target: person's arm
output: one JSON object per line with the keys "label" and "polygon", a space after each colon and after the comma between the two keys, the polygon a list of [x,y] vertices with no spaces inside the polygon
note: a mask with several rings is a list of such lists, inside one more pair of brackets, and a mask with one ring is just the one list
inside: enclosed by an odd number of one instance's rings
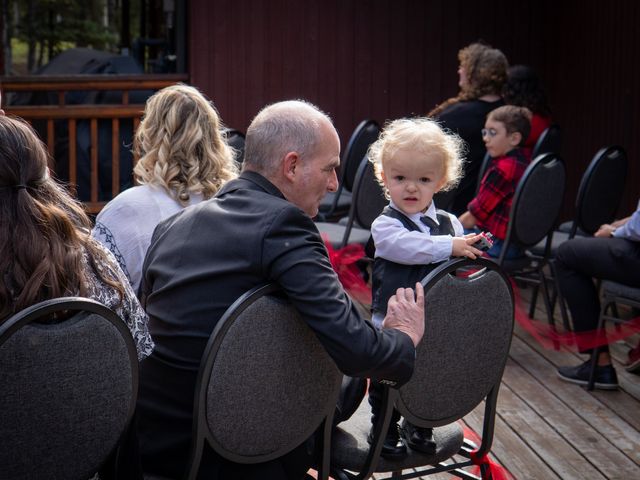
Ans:
{"label": "person's arm", "polygon": [[618,238],[623,238],[634,241],[640,241],[640,201],[638,207],[634,213],[629,217],[627,217],[627,221],[622,225],[616,228],[612,235],[613,237]]}
{"label": "person's arm", "polygon": [[503,202],[507,196],[515,189],[514,182],[510,179],[510,175],[503,168],[508,165],[504,161],[494,162],[485,176],[476,196],[468,205],[468,210],[475,220],[475,223],[482,223],[486,222],[498,205]]}
{"label": "person's arm", "polygon": [[613,236],[613,234],[617,228],[621,227],[627,223],[627,222],[633,217],[629,216],[622,219],[616,220],[610,224],[602,224],[599,228],[594,234],[595,237],[604,238]]}
{"label": "person's arm", "polygon": [[[301,316],[314,332],[342,372],[351,376],[365,376],[386,381],[390,384],[403,384],[411,378],[415,357],[414,338],[407,332],[393,327],[378,332],[372,324],[362,318],[342,287],[329,261],[325,246],[312,220],[294,207],[283,209],[267,231],[262,244],[263,270],[266,278],[280,285]],[[408,316],[403,320],[414,325],[424,321],[424,316],[419,314],[407,299],[402,299],[401,304],[408,304],[400,310]]]}
{"label": "person's arm", "polygon": [[389,299],[387,307],[387,314],[383,322],[383,329],[396,329],[402,331],[410,337],[416,348],[424,334],[424,321],[416,322],[412,321],[412,318],[419,317],[424,317],[424,293],[422,284],[418,282],[415,286],[415,292],[410,288],[399,288],[393,296]]}
{"label": "person's arm", "polygon": [[469,211],[465,211],[459,218],[460,223],[462,224],[464,228],[469,229],[473,228],[476,226],[477,220],[473,214]]}
{"label": "person's arm", "polygon": [[448,235],[441,235],[433,236],[421,231],[408,231],[399,220],[382,214],[372,223],[371,233],[376,249],[376,256],[397,263],[407,265],[418,265],[440,262],[448,259],[452,253],[452,237]]}
{"label": "person's arm", "polygon": [[137,297],[124,273],[120,268],[114,256],[107,248],[96,242],[105,253],[108,263],[102,267],[109,270],[116,276],[124,291],[121,301],[117,303],[110,303],[110,299],[116,298],[99,293],[100,288],[96,285],[97,299],[115,311],[118,315],[128,326],[136,345],[139,361],[150,355],[154,348],[154,343],[148,329],[148,317],[145,311],[142,307]]}

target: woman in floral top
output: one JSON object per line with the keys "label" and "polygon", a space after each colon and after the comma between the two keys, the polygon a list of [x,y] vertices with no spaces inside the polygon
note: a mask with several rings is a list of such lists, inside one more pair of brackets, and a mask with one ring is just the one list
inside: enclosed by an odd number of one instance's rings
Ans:
{"label": "woman in floral top", "polygon": [[124,274],[111,253],[90,237],[90,221],[80,204],[76,201],[49,175],[47,150],[30,126],[22,121],[0,115],[0,323],[19,311],[44,300],[68,296],[80,296],[94,299],[113,309],[128,326],[135,341],[140,360],[149,355],[154,346],[148,330],[148,320]]}

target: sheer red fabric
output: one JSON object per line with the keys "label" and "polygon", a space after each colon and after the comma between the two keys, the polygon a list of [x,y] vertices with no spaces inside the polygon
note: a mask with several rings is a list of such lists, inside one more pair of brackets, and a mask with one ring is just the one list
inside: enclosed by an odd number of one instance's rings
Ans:
{"label": "sheer red fabric", "polygon": [[577,351],[580,349],[585,350],[609,344],[629,337],[640,331],[640,316],[630,319],[621,324],[612,325],[609,321],[605,326],[604,332],[595,330],[583,332],[559,332],[552,326],[546,323],[528,318],[527,307],[522,299],[517,286],[512,282],[515,299],[515,318],[519,325],[527,332],[542,346],[548,349],[559,350],[560,346]]}
{"label": "sheer red fabric", "polygon": [[[488,455],[479,455],[477,450],[470,452],[471,461],[478,466],[474,468],[471,473],[475,475],[480,475],[480,468],[483,464],[488,466],[488,472],[489,476],[484,480],[516,480],[507,469],[491,459]],[[463,429],[464,437],[477,445],[480,445],[481,441],[480,437],[471,429],[463,425]]]}
{"label": "sheer red fabric", "polygon": [[362,271],[356,262],[357,262],[365,257],[364,247],[359,244],[349,244],[342,248],[337,250],[333,248],[327,238],[322,236],[328,253],[331,264],[346,292],[354,299],[363,304],[370,305],[372,296],[371,289],[364,280]]}

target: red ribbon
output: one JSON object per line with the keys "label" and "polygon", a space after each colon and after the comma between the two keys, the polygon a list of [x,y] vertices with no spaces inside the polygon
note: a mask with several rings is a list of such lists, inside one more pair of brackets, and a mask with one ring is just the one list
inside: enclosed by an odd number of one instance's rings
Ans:
{"label": "red ribbon", "polygon": [[370,305],[372,296],[370,288],[364,280],[362,272],[356,263],[365,257],[364,247],[360,244],[349,244],[340,249],[336,250],[332,247],[327,237],[322,236],[328,253],[331,264],[346,292],[354,299],[366,305]]}
{"label": "red ribbon", "polygon": [[552,325],[529,318],[526,306],[519,293],[519,289],[512,280],[515,302],[515,319],[521,326],[528,333],[544,348],[559,350],[560,345],[575,350],[586,350],[606,345],[629,337],[640,332],[640,316],[627,320],[623,323],[613,326],[610,322],[606,324],[604,332],[594,330],[582,332],[558,332]]}
{"label": "red ribbon", "polygon": [[[483,465],[487,465],[488,469],[488,476],[484,480],[516,480],[508,470],[489,458],[488,454],[483,455],[479,455],[477,449],[469,453],[472,462],[476,466],[471,473],[475,475],[480,475],[481,471],[480,467]],[[482,441],[474,431],[467,427],[463,426],[464,437],[479,445]]]}

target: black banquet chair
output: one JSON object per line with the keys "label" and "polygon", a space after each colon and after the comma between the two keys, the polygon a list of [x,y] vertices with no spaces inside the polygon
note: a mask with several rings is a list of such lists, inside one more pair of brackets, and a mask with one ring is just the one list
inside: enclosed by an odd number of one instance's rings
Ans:
{"label": "black banquet chair", "polygon": [[340,175],[338,188],[336,192],[330,192],[325,195],[319,207],[318,221],[335,221],[346,216],[350,210],[356,175],[362,158],[366,155],[369,147],[378,137],[380,132],[380,126],[375,120],[367,119],[361,122],[354,130],[344,150],[341,161]]}
{"label": "black banquet chair", "polygon": [[333,248],[337,249],[342,248],[350,243],[366,245],[370,237],[370,229],[373,222],[380,214],[388,203],[382,187],[377,180],[375,176],[374,168],[366,155],[360,162],[355,178],[353,194],[349,213],[345,221],[333,222],[315,222],[320,234],[328,239]]}
{"label": "black banquet chair", "polygon": [[[566,172],[564,163],[558,155],[553,153],[538,155],[528,166],[518,184],[512,202],[506,236],[500,256],[495,260],[511,277],[542,290],[549,324],[554,326],[550,295],[544,271],[549,262],[554,229],[562,206],[566,181]],[[526,254],[513,259],[507,259],[505,255],[511,245],[518,245]],[[544,248],[541,255],[532,254],[530,249],[541,241],[546,238]],[[528,315],[533,317],[533,308]]]}
{"label": "black banquet chair", "polygon": [[[562,243],[573,238],[577,235],[584,236],[592,236],[599,228],[603,224],[612,222],[621,202],[627,175],[627,169],[628,163],[626,154],[623,148],[619,146],[609,146],[600,149],[594,156],[582,176],[578,189],[575,205],[575,212],[573,220],[562,224],[554,231],[548,255],[552,266],[550,270],[552,282],[555,286],[555,275],[553,275],[553,263],[557,250]],[[530,253],[540,258],[544,257],[547,241],[543,240],[530,249]],[[560,306],[565,328],[568,328],[568,318],[562,302]],[[535,308],[538,291],[534,290],[531,299],[531,310]],[[552,308],[555,303],[552,299]]]}
{"label": "black banquet chair", "polygon": [[232,147],[236,152],[235,160],[241,165],[244,159],[245,139],[245,134],[240,131],[235,129],[226,128],[223,133],[227,141],[228,145]]}
{"label": "black banquet chair", "polygon": [[533,148],[531,154],[531,158],[533,159],[542,154],[549,153],[553,153],[557,155],[561,155],[562,133],[560,126],[556,124],[552,124],[543,131]]}
{"label": "black banquet chair", "polygon": [[609,223],[614,220],[623,196],[625,183],[627,178],[628,162],[626,151],[619,145],[609,145],[598,150],[583,173],[578,189],[575,205],[574,219],[563,223],[558,228],[555,243],[577,236],[592,236],[602,224]]}
{"label": "black banquet chair", "polygon": [[[439,266],[422,281],[425,288],[425,334],[417,349],[415,369],[411,380],[398,390],[384,387],[382,420],[375,426],[373,445],[368,445],[367,438],[370,428],[370,410],[367,400],[363,401],[356,413],[347,421],[337,426],[332,445],[332,477],[338,480],[369,478],[372,474],[394,472],[392,478],[413,478],[446,471],[464,478],[479,478],[462,469],[475,465],[470,456],[470,443],[465,441],[462,428],[458,421],[484,401],[484,425],[477,456],[483,456],[489,453],[492,443],[498,393],[511,342],[514,319],[514,297],[509,279],[495,262],[484,259],[454,259]],[[434,436],[437,446],[435,454],[425,454],[410,449],[407,457],[400,460],[390,460],[379,457],[394,405],[405,419],[418,426],[434,428]],[[488,478],[485,464],[481,469],[483,478]],[[460,454],[462,461],[451,458]]]}
{"label": "black banquet chair", "polygon": [[205,441],[221,456],[236,463],[263,463],[282,456],[300,445],[317,431],[321,432],[323,454],[318,467],[319,479],[328,478],[330,430],[343,376],[313,332],[300,318],[294,307],[282,298],[273,295],[279,290],[275,285],[267,285],[249,291],[230,306],[217,325],[207,344],[199,370],[195,397],[193,443],[189,464],[188,480],[197,478]]}
{"label": "black banquet chair", "polygon": [[[87,480],[100,470],[102,479],[123,478],[124,470],[119,470],[116,461],[120,453],[126,455],[118,449],[128,435],[135,407],[138,385],[138,360],[135,344],[127,325],[111,310],[98,302],[85,298],[67,297],[42,302],[15,314],[0,325],[0,389],[2,398],[0,412],[0,437],[2,441],[0,452],[0,478],[15,480],[47,479],[52,480]],[[134,475],[136,469],[126,475]]]}

